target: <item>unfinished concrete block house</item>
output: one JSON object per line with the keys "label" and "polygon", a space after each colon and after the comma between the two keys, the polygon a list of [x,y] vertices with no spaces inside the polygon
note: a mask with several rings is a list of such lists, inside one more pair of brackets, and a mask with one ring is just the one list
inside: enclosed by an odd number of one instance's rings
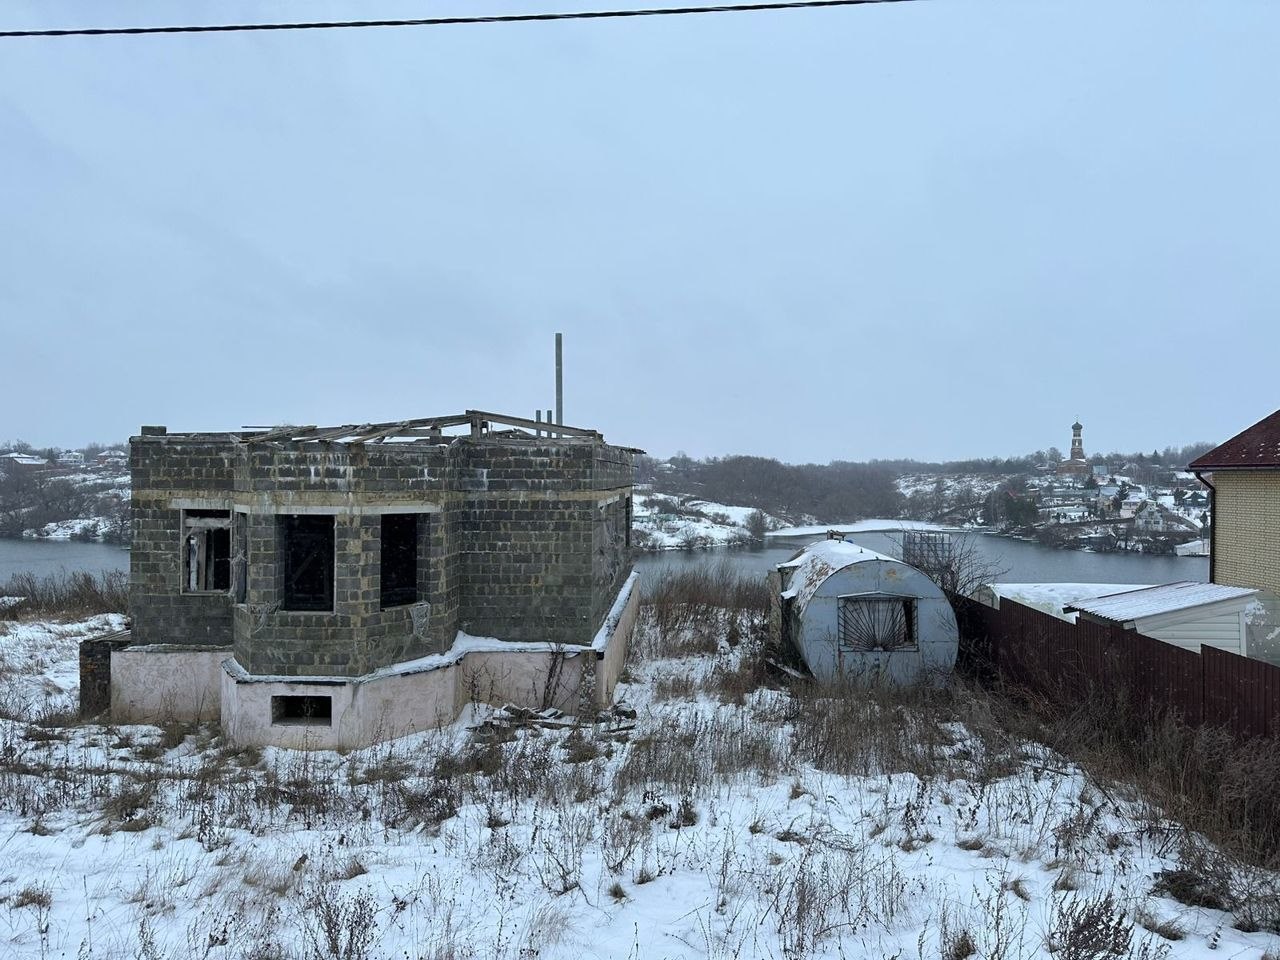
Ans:
{"label": "unfinished concrete block house", "polygon": [[130,586],[132,634],[110,651],[110,712],[117,721],[218,717],[231,740],[246,744],[356,746],[452,721],[471,699],[574,710],[609,702],[639,601],[630,564],[632,449],[610,445],[595,431],[470,411],[463,414],[393,423],[178,434],[147,426],[130,442],[134,522]]}

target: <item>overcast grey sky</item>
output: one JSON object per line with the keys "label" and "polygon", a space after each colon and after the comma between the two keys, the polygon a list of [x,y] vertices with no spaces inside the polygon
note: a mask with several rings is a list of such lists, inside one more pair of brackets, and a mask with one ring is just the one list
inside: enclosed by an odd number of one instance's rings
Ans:
{"label": "overcast grey sky", "polygon": [[[1222,439],[1280,407],[1277,240],[1280,223],[1280,4],[1259,0],[1040,3],[936,0],[877,7],[577,23],[139,38],[0,40],[0,354],[4,354],[0,437],[63,445],[126,436],[144,422],[185,429],[397,419],[477,408],[524,414],[553,404],[553,332],[566,334],[566,420],[660,455],[747,452],[798,460],[995,455],[1066,444],[1078,416],[1090,451]],[[6,28],[431,14],[643,5],[595,0],[367,0],[363,2],[7,2],[0,10]]]}

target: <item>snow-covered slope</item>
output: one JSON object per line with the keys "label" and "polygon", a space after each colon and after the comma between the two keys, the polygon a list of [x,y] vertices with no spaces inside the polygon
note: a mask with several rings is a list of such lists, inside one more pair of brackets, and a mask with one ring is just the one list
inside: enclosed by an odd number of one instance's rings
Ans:
{"label": "snow-covered slope", "polygon": [[[1107,922],[1116,956],[1197,960],[1260,957],[1274,942],[1266,933],[1242,933],[1221,910],[1186,907],[1155,891],[1154,875],[1173,866],[1177,824],[1162,824],[1122,791],[1097,786],[1064,759],[1039,746],[983,736],[960,715],[924,709],[882,714],[869,700],[796,702],[784,691],[755,688],[741,668],[744,647],[723,643],[724,624],[705,624],[684,655],[644,622],[624,696],[638,713],[580,727],[528,726],[471,732],[465,723],[344,755],[320,751],[236,751],[211,731],[182,727],[34,726],[21,720],[0,720],[0,956],[114,958],[487,958],[565,960],[588,958],[767,958],[960,957],[1061,960],[1066,935],[1086,940]],[[49,659],[42,670],[52,682],[69,673],[69,662]]]}
{"label": "snow-covered slope", "polygon": [[[633,518],[634,540],[641,549],[659,550],[676,549],[695,549],[739,543],[749,539],[748,518],[755,512],[754,508],[683,497],[678,498],[636,491],[633,497]],[[777,526],[782,522],[766,513],[766,525]],[[679,513],[669,509],[674,502],[678,507]]]}
{"label": "snow-covered slope", "polygon": [[106,614],[68,623],[5,621],[2,612],[12,598],[0,598],[0,714],[34,717],[74,710],[78,703],[79,676],[78,667],[78,642],[86,637],[121,629],[125,618],[117,614]]}

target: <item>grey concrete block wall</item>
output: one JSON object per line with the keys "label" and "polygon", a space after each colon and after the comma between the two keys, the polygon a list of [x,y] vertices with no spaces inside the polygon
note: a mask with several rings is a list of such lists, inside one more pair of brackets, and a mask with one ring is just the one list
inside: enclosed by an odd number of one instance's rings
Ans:
{"label": "grey concrete block wall", "polygon": [[[165,438],[148,438],[149,444],[131,444],[130,462],[132,478],[132,546],[130,558],[130,611],[137,625],[132,637],[135,644],[178,642],[205,645],[229,645],[232,641],[231,597],[226,594],[189,594],[182,591],[182,511],[172,505],[174,500],[204,502],[206,506],[229,505],[230,490],[234,482],[236,456],[226,443],[219,441],[188,441]],[[164,450],[161,456],[151,455],[157,449]]]}
{"label": "grey concrete block wall", "polygon": [[[131,441],[135,518],[131,579],[135,643],[233,644],[237,660],[253,674],[359,676],[377,668],[448,649],[457,630],[506,639],[586,644],[593,638],[631,564],[625,528],[632,473],[631,451],[597,442],[536,439],[458,438],[447,444],[244,443],[231,435],[140,436]],[[335,516],[334,608],[329,612],[279,610],[282,568],[277,516],[292,513],[321,513]],[[191,595],[182,593],[181,508],[175,502],[222,504],[237,511],[233,551],[245,547],[244,567],[233,566],[233,593]],[[419,601],[430,606],[380,608],[381,512],[410,510],[419,505]],[[244,604],[234,604],[234,583],[245,576]]]}
{"label": "grey concrete block wall", "polygon": [[539,640],[575,644],[589,643],[595,630],[591,620],[591,518],[594,507],[590,501],[544,497],[530,498],[511,493],[474,498],[462,521],[462,590],[458,616],[460,627],[470,634],[514,640]]}

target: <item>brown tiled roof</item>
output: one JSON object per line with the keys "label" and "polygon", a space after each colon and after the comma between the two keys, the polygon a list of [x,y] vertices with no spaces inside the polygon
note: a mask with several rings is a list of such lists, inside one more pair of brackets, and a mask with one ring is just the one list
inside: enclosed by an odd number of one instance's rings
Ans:
{"label": "brown tiled roof", "polygon": [[1280,469],[1280,409],[1274,413],[1196,459],[1188,467],[1192,470],[1256,469],[1261,468]]}

